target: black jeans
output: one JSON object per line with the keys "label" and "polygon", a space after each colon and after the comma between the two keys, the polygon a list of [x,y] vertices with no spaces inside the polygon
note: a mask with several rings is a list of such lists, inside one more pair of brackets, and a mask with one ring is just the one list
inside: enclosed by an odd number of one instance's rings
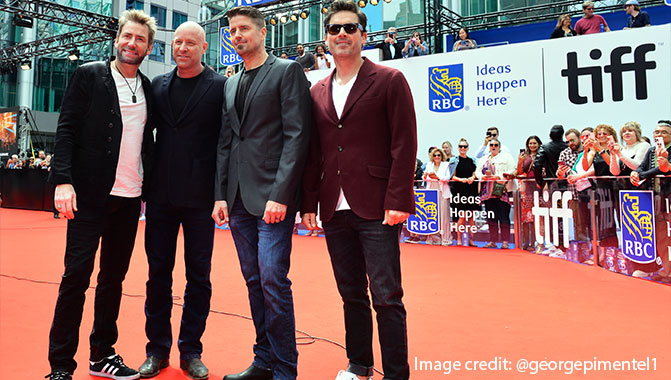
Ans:
{"label": "black jeans", "polygon": [[94,316],[93,329],[90,336],[90,360],[98,361],[115,353],[113,346],[118,339],[117,322],[122,292],[122,283],[128,270],[129,264],[135,241],[140,208],[140,198],[128,198],[109,196],[104,207],[97,207],[88,205],[80,200],[79,207],[74,219],[68,221],[65,257],[65,269],[61,282],[49,339],[49,359],[52,370],[63,370],[72,373],[77,365],[74,358],[78,345],[85,295],[94,267],[95,257],[99,244],[101,248],[100,266],[95,293]]}
{"label": "black jeans", "polygon": [[[505,242],[510,242],[510,211],[511,205],[498,198],[491,198],[484,201],[485,207],[488,215],[487,222],[489,228],[490,242],[496,242],[502,241]],[[493,218],[489,218],[490,212],[493,213]],[[500,236],[499,233],[499,224],[500,226]]]}
{"label": "black jeans", "polygon": [[406,311],[402,302],[403,291],[401,283],[400,253],[399,242],[400,225],[392,226],[383,225],[381,220],[366,220],[359,217],[351,211],[337,211],[331,220],[323,223],[328,248],[339,292],[344,302],[347,355],[350,361],[349,371],[361,376],[372,375],[373,359],[372,338],[373,334],[372,315],[368,293],[369,281],[373,305],[376,312],[385,379],[409,379],[406,315]]}
{"label": "black jeans", "polygon": [[172,290],[173,279],[172,274],[175,263],[178,233],[181,224],[184,237],[184,259],[187,283],[185,290],[178,344],[181,360],[201,357],[203,346],[201,340],[209,313],[212,290],[210,277],[214,235],[214,222],[211,216],[211,209],[189,208],[147,202],[146,214],[145,246],[149,267],[149,276],[146,286],[147,297],[145,301],[145,312],[146,318],[145,331],[149,341],[146,346],[146,355],[165,359],[169,358],[173,338],[170,319],[173,305]]}

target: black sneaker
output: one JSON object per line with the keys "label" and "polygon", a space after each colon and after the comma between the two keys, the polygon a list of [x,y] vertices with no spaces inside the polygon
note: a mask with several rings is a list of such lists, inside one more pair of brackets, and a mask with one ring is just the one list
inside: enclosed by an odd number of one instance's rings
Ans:
{"label": "black sneaker", "polygon": [[131,380],[138,379],[140,376],[139,372],[128,367],[123,363],[123,359],[119,355],[115,354],[98,362],[94,362],[90,361],[90,375],[95,376],[109,378],[117,380]]}
{"label": "black sneaker", "polygon": [[69,373],[65,371],[54,371],[44,377],[47,378],[51,380],[72,380],[72,375]]}

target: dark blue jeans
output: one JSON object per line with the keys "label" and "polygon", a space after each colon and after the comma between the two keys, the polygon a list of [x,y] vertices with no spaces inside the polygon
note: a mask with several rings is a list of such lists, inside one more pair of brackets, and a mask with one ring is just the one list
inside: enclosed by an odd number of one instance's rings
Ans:
{"label": "dark blue jeans", "polygon": [[[510,237],[510,213],[511,205],[498,198],[491,198],[484,201],[486,212],[492,212],[494,216],[493,218],[487,218],[487,222],[489,229],[490,242],[497,242],[501,241],[506,242],[511,242]],[[500,227],[500,235],[499,232],[499,225]]]}
{"label": "dark blue jeans", "polygon": [[149,276],[146,286],[147,297],[145,303],[146,324],[145,329],[148,340],[145,354],[163,359],[169,358],[172,341],[172,332],[170,320],[173,303],[172,292],[172,274],[175,263],[178,232],[181,224],[184,237],[184,257],[187,283],[186,284],[178,344],[180,359],[184,360],[201,356],[203,350],[201,339],[209,312],[212,289],[210,279],[211,263],[214,235],[214,223],[211,217],[211,209],[198,209],[159,204],[150,202],[146,208],[145,248],[149,266]]}
{"label": "dark blue jeans", "polygon": [[73,357],[77,350],[85,296],[94,267],[96,252],[100,244],[100,266],[95,294],[94,318],[93,329],[90,336],[90,360],[98,361],[115,353],[113,346],[118,338],[117,322],[122,292],[122,284],[128,269],[135,241],[140,208],[140,199],[109,196],[104,207],[91,206],[80,200],[74,219],[68,221],[65,257],[65,269],[61,282],[49,339],[49,359],[52,370],[61,370],[73,373],[77,365]]}
{"label": "dark blue jeans", "polygon": [[249,214],[238,196],[230,210],[230,227],[237,250],[241,268],[248,290],[252,316],[256,331],[255,356],[253,365],[259,368],[272,370],[274,379],[282,380],[297,379],[297,361],[298,353],[296,347],[294,310],[291,283],[288,277],[295,211],[288,210],[284,221],[273,224],[266,224],[262,218]]}
{"label": "dark blue jeans", "polygon": [[384,373],[384,379],[394,379],[403,380],[409,378],[407,339],[406,311],[402,302],[403,291],[401,281],[399,237],[400,227],[383,225],[381,220],[366,220],[359,217],[351,211],[337,211],[331,220],[322,223],[338,289],[344,303],[347,354],[350,361],[349,371],[361,376],[372,376],[373,359],[372,336],[373,336],[372,315],[368,293],[369,282],[373,306],[376,312]]}

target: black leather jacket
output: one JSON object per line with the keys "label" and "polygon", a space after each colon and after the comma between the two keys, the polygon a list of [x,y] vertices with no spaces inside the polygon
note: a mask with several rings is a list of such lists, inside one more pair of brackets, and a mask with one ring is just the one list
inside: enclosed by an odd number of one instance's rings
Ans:
{"label": "black leather jacket", "polygon": [[555,178],[558,167],[558,160],[561,152],[568,147],[567,143],[563,141],[563,136],[564,132],[563,127],[559,125],[556,125],[552,127],[550,134],[551,141],[541,146],[536,156],[533,166],[535,178],[539,187],[543,188],[545,181],[542,174],[543,167],[545,168],[546,178]]}

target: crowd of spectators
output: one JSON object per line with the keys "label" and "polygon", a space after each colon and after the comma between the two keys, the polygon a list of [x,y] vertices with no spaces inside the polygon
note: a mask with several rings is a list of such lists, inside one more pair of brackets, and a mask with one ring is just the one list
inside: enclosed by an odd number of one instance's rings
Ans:
{"label": "crowd of spectators", "polygon": [[[559,230],[560,235],[570,234],[575,241],[591,241],[593,234],[589,210],[592,196],[596,200],[594,213],[599,216],[596,225],[600,251],[599,263],[604,263],[606,249],[619,247],[617,228],[619,224],[619,191],[635,189],[653,189],[658,197],[656,206],[658,210],[664,210],[664,199],[671,194],[671,180],[657,175],[671,175],[671,165],[668,160],[671,149],[671,120],[660,120],[653,131],[654,143],[643,135],[640,123],[633,121],[625,123],[617,130],[606,123],[578,130],[573,128],[566,130],[560,125],[552,126],[548,135],[549,141],[544,144],[541,137],[534,135],[528,137],[515,161],[508,148],[502,145],[498,127],[487,128],[483,144],[473,157],[469,157],[469,143],[464,139],[458,140],[458,155],[452,155],[452,144],[448,141],[429,149],[428,163],[423,166],[418,158],[417,186],[439,190],[440,214],[440,232],[427,237],[426,242],[432,244],[452,245],[455,237],[458,245],[473,245],[473,229],[464,227],[475,225],[477,216],[487,224],[485,248],[509,248],[511,241],[511,209],[514,191],[519,189],[521,248],[558,257],[566,254],[552,243],[552,236],[544,237],[545,244],[537,244],[535,218],[532,209],[534,205],[534,193],[538,192],[541,206],[548,207],[551,200],[542,196],[542,189],[551,194],[555,191],[571,191],[572,197],[568,205],[573,212],[573,232]],[[631,263],[633,276],[669,281],[670,275],[668,254],[657,254],[662,260],[649,264]],[[659,247],[666,250],[668,237],[664,227],[671,218],[667,213],[657,212],[655,216]],[[421,239],[416,235],[410,235],[409,242],[415,242]],[[541,224],[538,228],[544,236],[545,226]],[[464,236],[455,231],[468,231]]]}
{"label": "crowd of spectators", "polygon": [[20,169],[40,169],[49,170],[51,163],[51,154],[46,154],[44,150],[39,150],[36,157],[34,155],[22,160],[17,154],[12,154],[10,158],[3,165],[0,161],[0,168],[4,168],[13,170]]}

